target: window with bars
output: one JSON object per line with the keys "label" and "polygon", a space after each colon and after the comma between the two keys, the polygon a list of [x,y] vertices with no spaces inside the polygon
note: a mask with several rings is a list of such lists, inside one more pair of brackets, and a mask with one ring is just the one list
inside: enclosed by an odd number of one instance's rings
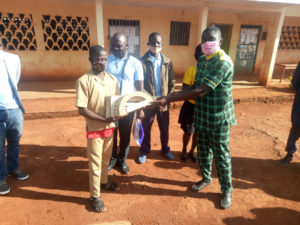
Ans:
{"label": "window with bars", "polygon": [[114,19],[110,19],[108,20],[109,28],[109,39],[117,32],[123,33],[123,34],[127,36],[128,40],[129,53],[137,57],[141,56],[140,55],[140,21],[136,20],[126,20]]}
{"label": "window with bars", "polygon": [[125,20],[113,19],[109,19],[109,25],[112,26],[140,26],[140,22],[137,20]]}
{"label": "window with bars", "polygon": [[82,50],[87,51],[90,46],[89,34],[88,17],[82,17],[62,16],[58,16],[42,15],[42,25],[44,37],[45,47],[46,50],[62,50],[66,51],[73,50],[73,51]]}
{"label": "window with bars", "polygon": [[189,41],[190,33],[191,22],[181,22],[171,21],[170,36],[170,45],[184,46],[188,46],[189,45]]}
{"label": "window with bars", "polygon": [[0,12],[0,35],[2,38],[3,44],[5,49],[10,50],[36,50],[37,46],[36,42],[32,16],[31,14],[5,13]]}

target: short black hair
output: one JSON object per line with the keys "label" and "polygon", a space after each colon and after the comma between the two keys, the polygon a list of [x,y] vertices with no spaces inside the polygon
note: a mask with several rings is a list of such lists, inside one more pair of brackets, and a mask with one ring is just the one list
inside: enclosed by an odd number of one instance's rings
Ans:
{"label": "short black hair", "polygon": [[153,32],[149,35],[148,40],[149,41],[156,36],[160,36],[161,38],[161,34],[157,32]]}
{"label": "short black hair", "polygon": [[204,33],[208,33],[212,36],[217,37],[221,40],[222,39],[222,35],[221,31],[218,27],[213,24],[213,25],[210,26],[206,28],[203,32]]}
{"label": "short black hair", "polygon": [[195,50],[194,56],[197,61],[199,60],[199,59],[203,54],[201,47],[201,44],[197,45],[197,46]]}
{"label": "short black hair", "polygon": [[106,52],[105,48],[99,45],[95,45],[91,47],[90,46],[89,55],[90,57],[94,56],[98,53],[104,51]]}
{"label": "short black hair", "polygon": [[124,37],[127,43],[128,39],[127,41],[127,36],[124,34],[120,32],[115,32],[117,33],[114,33],[111,39],[111,41],[115,41],[117,38],[118,37]]}

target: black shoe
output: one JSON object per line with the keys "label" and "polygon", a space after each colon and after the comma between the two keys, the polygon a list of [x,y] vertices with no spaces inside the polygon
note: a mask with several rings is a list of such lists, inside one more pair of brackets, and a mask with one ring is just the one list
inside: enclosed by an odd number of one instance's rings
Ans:
{"label": "black shoe", "polygon": [[128,174],[129,172],[130,171],[128,166],[125,161],[121,162],[120,163],[121,169],[124,174]]}
{"label": "black shoe", "polygon": [[16,170],[12,171],[8,171],[8,175],[14,176],[16,179],[21,180],[25,180],[29,178],[29,175],[19,170]]}
{"label": "black shoe", "polygon": [[181,157],[181,159],[183,162],[187,161],[187,153],[186,152],[182,152]]}
{"label": "black shoe", "polygon": [[225,209],[229,208],[232,204],[232,193],[224,193],[223,195],[222,193],[221,206],[224,210]]}
{"label": "black shoe", "polygon": [[3,180],[1,181],[0,182],[0,195],[5,195],[9,193],[10,193],[10,188],[6,181],[7,180]]}
{"label": "black shoe", "polygon": [[197,192],[201,190],[210,184],[211,183],[206,182],[203,180],[200,181],[192,185],[192,191]]}
{"label": "black shoe", "polygon": [[284,166],[282,167],[288,166],[288,165],[292,160],[293,158],[294,157],[288,154],[284,157],[284,158],[280,160],[280,166]]}
{"label": "black shoe", "polygon": [[194,162],[197,162],[197,158],[195,156],[193,152],[189,152],[188,155],[190,159]]}
{"label": "black shoe", "polygon": [[110,160],[109,166],[108,167],[108,171],[109,171],[116,166],[117,162],[117,158],[112,157]]}

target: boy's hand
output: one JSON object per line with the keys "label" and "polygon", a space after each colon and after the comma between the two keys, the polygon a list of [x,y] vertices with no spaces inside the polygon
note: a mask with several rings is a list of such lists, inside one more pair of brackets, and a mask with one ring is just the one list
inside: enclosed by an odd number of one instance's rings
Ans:
{"label": "boy's hand", "polygon": [[121,118],[118,116],[113,116],[115,117],[110,117],[105,120],[105,121],[111,123],[109,122],[113,122],[118,120]]}

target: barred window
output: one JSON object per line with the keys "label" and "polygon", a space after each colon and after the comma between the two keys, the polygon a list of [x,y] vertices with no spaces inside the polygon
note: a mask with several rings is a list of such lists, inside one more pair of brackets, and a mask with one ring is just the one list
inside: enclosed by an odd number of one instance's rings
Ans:
{"label": "barred window", "polygon": [[189,45],[189,41],[190,33],[191,22],[179,22],[171,21],[170,38],[170,45],[187,46]]}
{"label": "barred window", "polygon": [[64,51],[73,50],[88,50],[90,46],[89,34],[88,17],[82,17],[62,16],[58,16],[42,15],[42,26],[44,35],[45,49],[48,50],[66,50]]}
{"label": "barred window", "polygon": [[5,49],[10,50],[36,50],[37,46],[35,37],[35,33],[34,29],[33,24],[32,14],[4,13],[0,12],[0,35],[2,38],[3,44]]}
{"label": "barred window", "polygon": [[282,28],[279,45],[278,48],[281,49],[300,49],[300,27],[294,26],[283,26]]}
{"label": "barred window", "polygon": [[127,36],[128,40],[128,49],[129,53],[137,57],[141,56],[140,55],[140,21],[136,20],[126,20],[114,19],[110,19],[108,20],[109,26],[109,38],[111,38],[116,32],[120,32]]}

